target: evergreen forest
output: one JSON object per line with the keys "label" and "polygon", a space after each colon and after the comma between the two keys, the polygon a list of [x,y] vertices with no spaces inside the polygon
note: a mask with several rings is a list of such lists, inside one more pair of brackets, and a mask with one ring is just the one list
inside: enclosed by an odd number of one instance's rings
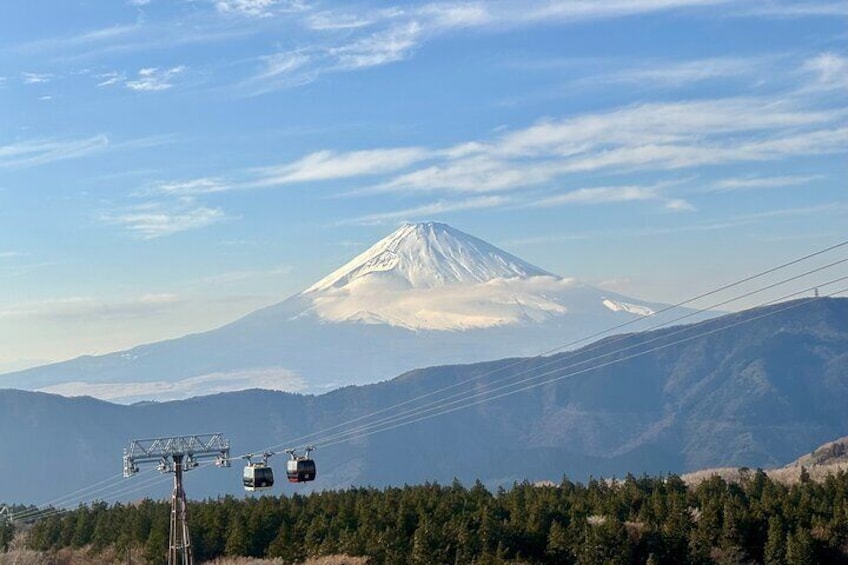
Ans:
{"label": "evergreen forest", "polygon": [[[492,493],[479,482],[469,488],[456,481],[450,485],[428,484],[380,489],[362,488],[291,495],[236,498],[231,496],[190,503],[189,515],[195,559],[200,562],[228,556],[277,558],[286,563],[297,563],[309,558],[330,555],[366,556],[372,564],[503,564],[507,563],[606,564],[726,564],[749,563],[801,565],[821,563],[848,563],[848,473],[841,472],[815,483],[804,472],[799,483],[789,486],[773,481],[762,470],[744,470],[740,482],[727,482],[716,475],[692,487],[677,476],[627,477],[620,480],[591,479],[585,484],[563,479],[559,485],[521,483]],[[84,549],[89,555],[134,553],[136,562],[163,563],[167,552],[170,502],[146,500],[130,504],[95,503],[17,527],[26,529],[29,548],[50,553],[68,547]],[[12,532],[0,529],[0,543],[7,545]]]}

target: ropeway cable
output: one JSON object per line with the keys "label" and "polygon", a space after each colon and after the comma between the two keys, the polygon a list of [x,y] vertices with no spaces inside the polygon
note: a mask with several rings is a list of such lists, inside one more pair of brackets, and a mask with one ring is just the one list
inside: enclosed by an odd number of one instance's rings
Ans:
{"label": "ropeway cable", "polygon": [[[562,375],[537,383],[530,384],[519,389],[504,392],[495,396],[488,396],[484,398],[479,398],[468,404],[457,406],[434,413],[424,415],[420,415],[413,420],[397,422],[390,425],[348,437],[343,437],[329,443],[322,444],[321,448],[325,448],[378,433],[419,422],[491,401],[553,383],[568,378],[613,365],[657,351],[665,349],[742,325],[782,312],[799,307],[811,301],[820,299],[820,297],[812,297],[806,300],[794,302],[785,308],[760,315],[753,318],[747,318],[726,326],[684,338],[672,343],[664,344],[648,350],[636,353],[598,365]],[[847,286],[832,294],[838,294],[848,291]],[[840,280],[848,279],[848,277],[844,277]]]}
{"label": "ropeway cable", "polygon": [[[712,290],[659,310],[646,317],[654,317],[674,309],[751,281],[837,249],[848,245],[848,239],[828,247],[789,261]],[[528,361],[544,357],[556,352],[573,347],[579,344],[602,336],[637,323],[644,321],[644,317],[630,320],[565,344],[552,348],[533,357],[523,359],[475,377],[473,380],[480,380],[498,372],[501,372]],[[265,451],[271,451],[292,443],[301,442],[329,430],[343,427],[370,418],[379,413],[384,413],[451,389],[466,385],[469,381],[464,381],[419,396],[408,400],[347,421],[333,426],[322,431],[302,436],[289,443],[282,443],[271,446]],[[695,315],[719,306],[711,306],[691,314]],[[660,324],[665,326],[688,317],[684,317]],[[730,300],[721,305],[734,301]],[[839,260],[836,264],[844,262]]]}
{"label": "ropeway cable", "polygon": [[[380,425],[388,421],[392,421],[411,417],[418,413],[431,411],[433,406],[443,406],[445,401],[464,396],[469,391],[465,391],[418,406],[409,410],[381,420],[360,426],[360,427],[330,436],[330,441],[339,437],[343,437],[348,434],[352,434],[359,430],[366,430],[371,426],[375,426]],[[717,304],[709,308],[719,307],[733,301],[742,299],[786,283],[803,277],[830,267],[836,264],[848,262],[848,258],[833,264],[816,269],[778,282],[729,300]],[[501,379],[496,380],[488,384],[492,385],[524,375],[532,372],[538,375],[537,370],[559,363],[561,360],[553,358],[550,362],[539,365],[516,374],[507,376]],[[621,335],[601,344],[597,344],[572,353],[575,355],[580,354],[607,346],[622,340],[627,339],[627,335]],[[578,366],[587,364],[597,360],[629,350],[637,346],[631,346],[622,350],[612,351],[601,356],[579,361],[576,365]],[[671,336],[689,331],[691,328],[685,327],[670,334],[667,333],[646,342],[642,342],[641,345],[662,339],[666,339],[671,334]],[[693,312],[670,322],[672,323],[696,314],[701,312]],[[503,385],[494,390],[500,390],[514,385],[517,383],[512,383]],[[474,381],[478,381],[483,377],[476,377],[468,381],[464,381],[463,384]],[[557,371],[573,367],[574,365],[556,368]],[[788,298],[785,296],[769,303],[779,302]],[[806,292],[816,287],[811,287],[800,292]],[[451,403],[461,402],[463,398],[460,398]],[[831,284],[835,281],[831,281],[820,286],[824,286],[827,284]],[[798,292],[788,295],[788,297],[797,295]],[[660,325],[664,327],[668,325],[664,323]]]}
{"label": "ropeway cable", "polygon": [[[399,422],[397,417],[401,415],[395,415],[390,421],[382,422],[376,422],[372,423],[367,426],[364,426],[365,430],[357,430],[357,435],[354,437],[363,437],[372,433],[376,433],[380,431],[386,431],[385,425],[389,425],[393,428],[409,424],[414,422],[412,421]],[[779,284],[784,284],[789,280],[793,280],[801,277],[802,276],[806,276],[812,272],[816,272],[831,267],[845,261],[838,261],[831,264],[811,271],[795,277],[792,277],[786,281],[781,281],[783,282],[773,284],[768,287],[751,292],[753,293],[748,293],[748,295],[773,287]],[[334,439],[337,440],[330,444],[324,445],[324,447],[337,444],[343,441],[347,441],[347,439],[343,439],[348,435],[350,435],[350,433],[346,434],[341,434],[337,436],[332,436],[325,441]],[[404,418],[408,420],[410,418],[416,417],[421,415],[420,407],[409,414],[405,415]],[[486,401],[496,399],[494,398],[484,398],[478,400],[471,405],[478,404]],[[368,426],[383,426],[383,428],[374,430],[368,431]],[[439,412],[434,414],[430,414],[425,417],[420,419],[428,419],[441,414]],[[454,411],[463,407],[461,405],[460,407],[454,408],[448,411]],[[832,283],[826,283],[818,285],[816,286],[821,287]],[[505,388],[513,387],[516,383],[511,384],[513,385],[509,385]],[[474,400],[474,395],[467,400]],[[770,269],[769,272],[774,272],[775,269]],[[497,397],[498,398],[506,395],[502,394]],[[737,300],[742,297],[738,297],[732,300]],[[321,433],[319,432],[311,435],[317,435]],[[396,408],[397,406],[388,408],[391,409]],[[794,261],[789,264],[795,263],[798,261]],[[451,404],[455,404],[459,401],[456,401]],[[364,417],[369,417],[372,415],[367,415]],[[353,439],[353,436],[349,438],[349,439]],[[519,391],[512,391],[515,392],[521,392]],[[708,294],[712,294],[714,293],[706,293]],[[506,394],[512,394],[511,392]],[[778,300],[783,300],[782,298]],[[544,382],[540,384],[545,384]],[[540,386],[539,384],[535,386]],[[449,386],[445,388],[450,388]],[[438,392],[437,390],[433,392]],[[136,490],[135,488],[131,490]],[[809,289],[804,290],[808,291]],[[491,393],[491,391],[488,392]]]}
{"label": "ropeway cable", "polygon": [[[466,381],[456,383],[403,402],[356,418],[335,426],[296,439],[295,442],[303,441],[320,435],[325,432],[347,426],[358,421],[370,418],[377,414],[395,410],[400,407],[443,392],[479,381],[496,373],[504,371],[517,365],[540,358],[547,354],[543,354],[535,357],[518,361],[474,377]],[[848,257],[782,280],[736,297],[714,304],[702,309],[691,312],[672,320],[659,323],[643,331],[648,331],[662,327],[667,327],[672,324],[743,299],[776,287],[847,262]],[[606,347],[627,337],[626,335],[619,335],[603,343],[599,343],[580,350],[581,354],[602,347]],[[428,406],[440,404],[447,400],[466,394],[469,391],[463,391],[447,397],[435,400],[428,404],[411,408],[411,412],[417,412]],[[509,379],[513,379],[523,373],[509,375],[492,383],[493,384]],[[380,421],[364,424],[360,427],[367,427],[373,425],[379,425]],[[550,362],[542,365],[541,367],[560,362],[560,359],[554,359]],[[716,293],[721,289],[715,291],[702,294],[701,298]],[[405,414],[403,412],[386,418],[393,419]],[[724,285],[723,290],[738,284]],[[767,273],[775,272],[776,268],[762,272]],[[797,263],[799,259],[785,264],[790,265]],[[643,320],[637,319],[627,323],[639,322]],[[693,299],[691,299],[680,304],[690,303]],[[821,254],[817,253],[806,256],[809,257]],[[342,436],[351,431],[341,432]],[[673,307],[669,307],[662,311],[667,311]],[[316,440],[309,440],[315,443],[320,443]],[[745,282],[755,277],[748,277]],[[271,449],[279,446],[272,446]],[[533,369],[538,370],[538,366]]]}
{"label": "ropeway cable", "polygon": [[[63,512],[66,510],[56,507],[69,505],[82,500],[97,500],[96,494],[107,491],[113,488],[117,481],[123,477],[122,473],[102,480],[89,486],[38,505],[15,515],[16,519],[21,519],[25,520],[35,516],[41,517],[42,513]],[[156,469],[148,469],[140,473],[148,473]],[[83,496],[79,496],[85,493],[87,493]]]}
{"label": "ropeway cable", "polygon": [[[844,246],[848,244],[848,240],[842,242],[793,260],[742,279],[668,307],[659,310],[655,314],[663,313],[675,308],[688,304],[705,297],[734,287],[796,264]],[[449,386],[394,405],[356,418],[315,433],[301,437],[305,438],[319,436],[323,433],[366,419],[371,418],[378,414],[393,410],[421,399],[467,384],[469,381]],[[580,339],[568,344],[562,345],[540,354],[535,357],[528,358],[479,376],[474,379],[480,379],[490,375],[496,372],[505,370],[520,363],[524,363],[535,358],[539,358],[549,354],[569,347],[573,345],[630,325],[643,320],[643,318],[628,321],[603,331]],[[402,414],[397,414],[384,421],[373,422],[363,427],[365,431],[359,434],[354,437],[364,437],[371,434],[409,424],[414,423],[413,421],[403,422],[399,423],[397,419]],[[325,447],[338,444],[353,438],[345,439],[351,433],[330,435],[328,439],[334,442],[322,446]],[[81,489],[71,494],[61,497],[62,500],[67,499],[78,493],[89,491],[98,485],[110,480],[108,479],[84,489]],[[419,417],[421,414],[420,407],[409,412],[404,418]],[[494,399],[496,398],[483,398],[475,401],[471,406]],[[137,490],[140,488],[145,488],[149,485],[140,485],[136,484],[131,490]],[[422,419],[428,419],[440,415],[441,413],[428,414],[428,415]],[[462,408],[462,406],[451,408],[451,412]],[[377,429],[377,427],[391,425],[391,428],[381,428]],[[475,396],[471,396],[466,400],[475,400]],[[112,487],[108,486],[100,490],[107,490]],[[286,444],[279,444],[271,447],[277,447]],[[369,426],[376,429],[368,431]],[[288,442],[289,445],[299,440]],[[511,394],[515,392],[519,392],[521,390],[508,393],[507,394]],[[155,477],[155,480],[160,480],[160,477]],[[538,382],[535,386],[541,386]],[[496,397],[506,396],[506,394]],[[825,285],[816,285],[820,287]],[[514,378],[515,374],[510,376]]]}
{"label": "ropeway cable", "polygon": [[[817,298],[811,298],[803,301],[794,302],[786,307],[768,312],[753,318],[741,320],[734,323],[689,336],[683,339],[605,363],[543,381],[525,386],[519,389],[503,392],[495,396],[485,396],[497,391],[489,391],[484,394],[479,394],[467,399],[473,401],[465,405],[455,406],[460,401],[455,401],[453,407],[429,414],[413,414],[414,420],[386,422],[378,429],[368,430],[349,437],[338,437],[333,441],[320,445],[324,448],[404,426],[477,405],[548,384],[630,359],[719,332],[801,306]],[[814,288],[821,288],[848,279],[847,275],[782,297],[770,302],[779,302],[801,293],[808,292]],[[144,484],[128,490],[137,491],[153,485]],[[848,291],[847,287],[830,294],[834,295]],[[510,388],[514,386],[534,379],[527,379],[523,382],[513,384],[502,388]],[[164,481],[165,477],[152,477],[152,481]],[[120,496],[130,492],[116,492],[112,496]],[[560,372],[556,370],[541,376],[547,376]],[[212,464],[205,464],[201,467],[205,467]]]}

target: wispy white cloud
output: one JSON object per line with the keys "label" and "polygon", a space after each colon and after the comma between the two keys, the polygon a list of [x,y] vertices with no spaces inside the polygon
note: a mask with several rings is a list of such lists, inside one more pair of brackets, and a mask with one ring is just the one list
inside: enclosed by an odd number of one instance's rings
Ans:
{"label": "wispy white cloud", "polygon": [[341,153],[330,151],[322,151],[310,154],[292,163],[276,167],[270,167],[257,170],[258,177],[253,184],[257,186],[271,186],[297,182],[316,181],[363,176],[375,175],[400,170],[430,157],[432,152],[422,148],[408,147],[356,151]]}
{"label": "wispy white cloud", "polygon": [[836,54],[831,52],[826,52],[818,55],[805,61],[803,68],[804,71],[811,73],[815,76],[815,86],[829,88],[848,89],[848,58]]}
{"label": "wispy white cloud", "polygon": [[536,185],[549,181],[558,175],[559,165],[549,162],[520,162],[503,158],[487,153],[450,160],[401,174],[384,182],[358,192],[365,193],[402,191],[429,191],[492,192]]}
{"label": "wispy white cloud", "polygon": [[[609,0],[602,2],[529,2],[517,0],[488,1],[432,1],[422,5],[375,9],[371,6],[351,5],[317,11],[306,5],[296,4],[284,11],[309,32],[298,41],[297,57],[292,57],[292,49],[282,49],[279,53],[256,57],[259,69],[238,85],[252,94],[262,94],[272,90],[301,86],[329,73],[360,70],[408,60],[423,46],[446,35],[476,29],[497,33],[541,25],[566,25],[601,19],[623,18],[656,13],[686,11],[705,17],[717,17],[705,8],[721,6],[723,15],[753,15],[748,3],[738,0]],[[661,85],[681,84],[731,77],[744,77],[755,61],[728,57],[684,63],[670,63],[664,68],[637,68],[612,74],[604,80]],[[218,11],[266,17],[280,11],[280,6],[271,0],[221,0]]]}
{"label": "wispy white cloud", "polygon": [[400,25],[394,26],[386,30],[375,33],[345,45],[329,49],[328,53],[331,59],[337,67],[343,70],[352,70],[382,65],[403,60],[409,57],[420,42],[423,27],[417,22],[413,21]]}
{"label": "wispy white cloud", "polygon": [[733,6],[735,0],[608,0],[603,2],[542,2],[530,4],[515,2],[505,2],[498,4],[495,13],[499,22],[541,22],[561,21],[569,22],[627,17],[643,14],[724,5]]}
{"label": "wispy white cloud", "polygon": [[686,102],[642,104],[621,109],[557,120],[547,120],[523,129],[505,133],[489,141],[466,143],[438,152],[447,157],[423,168],[409,170],[371,187],[367,192],[439,190],[489,192],[539,185],[567,175],[590,172],[662,171],[738,162],[776,160],[794,156],[843,152],[848,148],[848,132],[845,127],[831,127],[845,121],[841,110],[810,109],[767,99],[743,98]]}
{"label": "wispy white cloud", "polygon": [[[352,71],[399,62],[410,57],[422,40],[422,27],[417,21],[396,24],[380,30],[336,44],[325,45],[318,42],[307,48],[283,51],[258,58],[260,70],[241,83],[240,87],[253,95],[262,94],[278,89],[295,87],[310,83],[328,73]],[[368,27],[367,23],[362,22],[357,27]]]}
{"label": "wispy white cloud", "polygon": [[684,212],[695,211],[695,207],[689,202],[683,199],[676,198],[665,201],[664,206],[665,209],[672,212]]}
{"label": "wispy white cloud", "polygon": [[82,157],[104,149],[110,143],[107,136],[101,134],[87,138],[64,140],[30,140],[7,145],[0,145],[0,168],[27,167],[43,165],[55,161]]}
{"label": "wispy white cloud", "polygon": [[237,15],[255,18],[268,18],[278,14],[305,12],[309,10],[310,6],[303,0],[213,0],[215,8],[219,13],[230,15]]}
{"label": "wispy white cloud", "polygon": [[218,11],[224,13],[235,13],[255,17],[268,17],[272,15],[271,9],[277,3],[276,0],[215,0],[215,6]]}
{"label": "wispy white cloud", "polygon": [[177,196],[189,196],[228,191],[232,187],[221,179],[212,177],[204,177],[183,181],[159,182],[152,185],[146,192],[174,195]]}
{"label": "wispy white cloud", "polygon": [[104,214],[102,219],[108,223],[119,225],[143,239],[153,239],[173,235],[181,232],[203,228],[231,219],[221,208],[212,208],[202,205],[192,198],[184,197],[175,201],[161,202],[150,202],[134,206],[119,212]]}
{"label": "wispy white cloud", "polygon": [[95,78],[99,81],[96,86],[101,87],[110,86],[125,83],[126,79],[126,75],[123,73],[115,71],[112,72],[104,73],[96,75]]}
{"label": "wispy white cloud", "polygon": [[[629,16],[647,13],[729,3],[733,0],[612,0],[605,2],[523,2],[506,0],[497,2],[431,2],[419,7],[357,10],[349,7],[306,14],[304,20],[306,28],[318,33],[346,31],[345,35],[313,37],[294,59],[288,51],[260,58],[262,69],[241,85],[255,93],[301,85],[312,81],[326,73],[359,70],[407,60],[424,44],[446,34],[470,28],[501,30],[556,22],[561,23]],[[266,14],[270,0],[244,0],[247,8],[259,15]],[[236,2],[224,2],[236,12]],[[695,70],[689,69],[690,76]]]}
{"label": "wispy white cloud", "polygon": [[161,69],[154,67],[143,68],[139,70],[136,80],[126,81],[125,84],[127,88],[137,91],[162,91],[173,87],[173,79],[175,78],[186,70],[186,66],[178,66],[165,69]]}
{"label": "wispy white cloud", "polygon": [[[350,195],[371,195],[381,193],[494,193],[543,186],[590,174],[656,173],[748,162],[780,161],[804,156],[836,154],[848,152],[848,125],[842,108],[806,107],[800,100],[742,97],[722,99],[640,104],[559,119],[547,119],[518,130],[496,130],[489,139],[471,140],[441,148],[403,147],[341,152],[326,150],[312,153],[289,163],[239,172],[232,180],[212,177],[157,185],[159,191],[175,194],[197,194],[342,179],[365,179],[369,184],[345,191]],[[547,205],[619,201],[655,200],[674,212],[693,209],[692,203],[667,196],[658,186],[590,188],[557,195],[542,201]],[[813,179],[795,178],[747,180],[747,187]],[[737,180],[735,186],[729,181],[711,190],[745,189],[745,181]],[[396,216],[365,218],[369,221],[389,221]],[[398,214],[413,214],[415,208]]]}
{"label": "wispy white cloud", "polygon": [[709,190],[725,191],[748,190],[754,189],[777,188],[795,186],[802,186],[826,178],[824,175],[790,175],[786,176],[761,176],[733,178],[724,179],[715,183]]}
{"label": "wispy white cloud", "polygon": [[673,88],[702,82],[738,78],[742,78],[759,80],[760,72],[773,58],[767,57],[723,57],[681,61],[629,61],[625,68],[614,69],[607,72],[598,72],[577,82],[590,83],[605,85],[614,84],[631,84],[646,88]]}
{"label": "wispy white cloud", "polygon": [[317,54],[302,50],[296,50],[276,53],[258,58],[263,69],[258,73],[242,82],[240,87],[247,90],[254,95],[262,94],[279,89],[296,87],[313,82],[322,72],[320,63],[314,63]]}
{"label": "wispy white cloud", "polygon": [[451,212],[501,207],[511,202],[510,197],[500,196],[483,196],[457,201],[446,201],[442,200],[417,207],[382,213],[366,215],[342,222],[342,224],[374,225],[388,223],[394,223],[405,220],[412,220],[446,214]]}
{"label": "wispy white cloud", "polygon": [[743,2],[732,14],[737,13],[741,15],[787,18],[794,17],[805,17],[848,16],[848,5],[842,1],[819,1],[813,0],[801,2],[790,0],[760,0],[753,2]]}
{"label": "wispy white cloud", "polygon": [[51,82],[55,77],[55,75],[48,73],[44,73],[22,72],[22,79],[25,84],[45,84]]}
{"label": "wispy white cloud", "polygon": [[349,13],[343,13],[328,11],[324,11],[311,14],[305,20],[307,27],[315,31],[353,30],[370,26],[384,17],[379,13],[371,14]]}
{"label": "wispy white cloud", "polygon": [[0,318],[32,318],[54,320],[129,319],[150,316],[173,308],[185,300],[179,296],[171,293],[160,293],[156,294],[147,294],[115,300],[107,300],[92,296],[76,296],[50,299],[18,304],[0,310]]}
{"label": "wispy white cloud", "polygon": [[420,7],[415,14],[429,22],[429,27],[446,30],[485,26],[496,22],[496,15],[489,10],[492,3],[474,2],[433,2]]}
{"label": "wispy white cloud", "polygon": [[652,200],[661,198],[656,187],[631,185],[629,186],[616,186],[583,188],[572,190],[562,194],[534,202],[532,207],[546,207],[573,204],[587,205]]}
{"label": "wispy white cloud", "polygon": [[661,202],[664,209],[675,212],[690,211],[695,209],[693,205],[687,201],[680,198],[672,198],[665,195],[663,188],[677,183],[666,182],[652,185],[633,185],[586,187],[568,191],[554,196],[540,199],[527,203],[523,207],[544,208],[571,205],[598,205],[639,202]]}

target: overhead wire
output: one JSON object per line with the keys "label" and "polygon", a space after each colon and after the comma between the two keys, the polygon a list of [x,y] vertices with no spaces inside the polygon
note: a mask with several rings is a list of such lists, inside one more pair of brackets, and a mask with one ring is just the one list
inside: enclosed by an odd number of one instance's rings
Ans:
{"label": "overhead wire", "polygon": [[[544,354],[531,358],[521,360],[503,367],[476,376],[471,379],[450,385],[386,408],[381,409],[320,431],[297,438],[293,442],[299,442],[311,438],[319,437],[330,430],[340,428],[372,417],[377,414],[384,413],[394,410],[401,406],[450,390],[478,382],[506,369],[541,358]],[[646,330],[655,329],[668,326],[675,323],[734,302],[830,268],[848,262],[848,257],[785,279],[758,289],[686,314],[670,321],[664,321]],[[424,405],[415,406],[407,411],[415,413],[421,411],[428,406],[439,405],[445,401],[467,394],[466,390],[447,397],[438,399]],[[599,342],[573,353],[584,353],[600,347],[606,347],[626,337],[626,335],[618,335],[608,340],[604,340],[603,344]],[[823,251],[807,255],[803,258],[784,263],[784,267],[796,264],[802,260],[823,254]],[[773,268],[741,280],[747,282],[763,275],[775,272],[778,268]],[[739,285],[734,283],[722,287],[713,292],[703,293],[700,298],[705,297]],[[508,375],[490,384],[495,384],[503,380],[512,379],[524,373]],[[554,358],[544,366],[560,362],[559,358]],[[407,413],[403,412],[386,418],[395,419]],[[372,425],[379,425],[380,421],[361,425],[366,428]],[[842,244],[829,247],[830,250],[843,246],[847,241]],[[322,441],[310,439],[310,442],[320,445]],[[349,429],[339,433],[343,435],[352,433]],[[680,304],[690,303],[691,299]],[[277,447],[273,445],[270,449]]]}
{"label": "overhead wire", "polygon": [[[415,414],[400,421],[388,422],[378,428],[367,430],[363,433],[352,434],[319,445],[324,448],[373,435],[440,416],[487,402],[543,386],[568,378],[594,371],[632,359],[710,335],[782,312],[796,308],[819,298],[812,297],[808,299],[795,302],[785,308],[774,311],[751,318],[745,318],[729,325],[684,338],[674,342],[661,345],[648,350],[642,351],[577,371],[556,376],[549,379],[495,395],[479,394],[477,398],[472,397],[470,402],[456,406],[457,400],[447,405],[453,407],[428,413]],[[538,378],[534,376],[519,383],[514,383],[501,389],[528,382]],[[834,293],[837,294],[848,291],[848,286]],[[557,370],[539,376],[547,376],[558,373]],[[848,277],[843,277],[839,280],[846,280]]]}
{"label": "overhead wire", "polygon": [[[329,432],[397,409],[444,392],[467,385],[519,365],[544,357],[586,341],[629,326],[643,320],[634,319],[548,350],[533,357],[520,360],[476,376],[472,379],[437,389],[391,406],[380,409],[313,433],[304,435],[286,443],[276,444],[265,450],[258,450],[251,453],[271,452],[282,445],[291,445],[316,436],[321,441],[310,441],[324,448],[421,421],[517,393],[573,376],[573,374],[566,374],[541,382],[534,383],[515,390],[506,390],[533,380],[539,377],[513,382],[486,393],[505,391],[496,396],[486,396],[482,393],[474,394],[463,399],[456,398],[467,393],[457,393],[422,406],[418,406],[373,422],[367,423],[353,429],[324,436]],[[657,311],[657,315],[732,288],[848,245],[848,240],[839,243],[754,274]],[[165,478],[157,476],[142,483],[113,490],[113,485],[107,484],[112,478],[105,479],[92,485],[63,496],[46,504],[66,504],[70,501],[90,500],[90,495],[106,491],[110,492],[109,498],[119,497],[148,487]],[[720,304],[730,303],[799,278],[828,269],[848,261],[846,258],[795,276],[728,300]],[[823,287],[848,277],[843,277],[788,295],[793,296],[803,292],[809,292],[812,288]],[[659,324],[663,326],[704,312],[702,310],[687,314],[681,318]],[[593,368],[589,367],[578,372],[578,375],[613,363],[609,362]],[[438,405],[451,407],[442,411],[435,410],[431,406]],[[546,376],[563,371],[561,367],[545,374]],[[522,373],[509,375],[507,378],[513,379]],[[701,336],[689,336],[684,342]],[[634,356],[629,356],[614,362],[621,362]],[[843,289],[832,294],[840,294],[848,289]],[[645,351],[636,355],[644,355],[651,351]],[[445,400],[455,399],[446,405]],[[615,339],[624,339],[620,334]],[[708,335],[721,329],[703,334]],[[667,344],[661,347],[668,347],[674,344]],[[609,340],[605,340],[605,345],[609,345]],[[39,513],[33,510],[32,516]],[[588,351],[585,347],[580,352]],[[462,405],[463,400],[469,403]],[[794,305],[806,303],[802,301]],[[96,487],[106,484],[101,488]],[[89,493],[81,497],[83,493]]]}
{"label": "overhead wire", "polygon": [[[738,300],[743,299],[798,279],[842,263],[848,262],[847,258],[822,267],[794,276],[742,295],[716,304],[706,308],[708,309],[717,308]],[[628,335],[620,335],[603,342],[600,342],[572,353],[572,355],[583,354],[601,348],[605,348],[614,343],[627,339]],[[559,363],[559,359],[555,358],[550,361],[515,374],[493,381],[488,384],[493,385],[526,374],[531,371],[535,373],[538,369],[543,368]],[[433,401],[427,404],[418,406],[406,412],[417,413],[429,407],[442,405],[446,400],[450,400],[463,395],[466,392],[461,392],[450,396]],[[649,329],[655,329],[659,327],[668,327],[668,324],[702,313],[707,310],[693,312],[669,322],[669,323],[664,323]],[[591,363],[599,358],[582,359],[578,364],[581,365]],[[387,418],[394,419],[400,417],[406,417],[408,413],[404,413]],[[600,358],[602,358],[622,351],[620,350],[604,354]],[[688,331],[689,327],[685,327],[676,333]],[[365,428],[371,425],[376,425],[375,424],[364,424],[361,428]],[[336,434],[345,436],[345,433],[355,433],[352,431]],[[475,377],[473,381],[480,381],[481,377]],[[558,368],[558,370],[571,367],[567,366]],[[654,341],[661,338],[655,338],[647,343]],[[777,301],[786,299],[788,297],[783,297]],[[804,290],[807,292],[815,287]],[[355,431],[360,428],[354,428]],[[321,443],[319,440],[315,443]],[[662,337],[666,337],[665,333]],[[335,439],[334,435],[331,439]]]}
{"label": "overhead wire", "polygon": [[[653,312],[648,317],[657,317],[672,310],[677,309],[702,299],[752,281],[843,247],[848,246],[848,240],[844,240],[820,250],[815,251],[724,285]],[[645,318],[635,318],[605,329],[551,348],[530,358],[524,358],[476,376],[473,380],[481,380],[499,372],[504,372],[518,365],[559,352],[630,326],[642,322]],[[264,451],[273,451],[284,446],[306,441],[327,431],[344,427],[372,417],[380,413],[384,413],[455,388],[465,386],[469,381],[464,381],[435,390],[385,408],[351,419],[318,432],[301,436],[288,443],[281,443],[270,446]],[[710,306],[687,316],[660,324],[667,325],[720,306]],[[725,303],[736,301],[732,300]]]}
{"label": "overhead wire", "polygon": [[[37,505],[31,509],[16,514],[16,519],[27,519],[31,516],[35,515],[39,515],[44,511],[41,509],[57,509],[57,507],[66,506],[85,500],[97,500],[96,495],[114,489],[115,481],[121,479],[124,475],[118,474],[109,477],[86,487]],[[140,473],[145,474],[154,471],[154,469],[148,469]]]}

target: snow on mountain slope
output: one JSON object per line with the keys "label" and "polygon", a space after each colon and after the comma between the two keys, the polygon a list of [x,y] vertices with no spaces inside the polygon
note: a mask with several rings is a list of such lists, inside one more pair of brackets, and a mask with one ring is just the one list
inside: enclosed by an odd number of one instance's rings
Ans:
{"label": "snow on mountain slope", "polygon": [[[539,322],[569,311],[564,295],[583,286],[572,279],[560,278],[483,241],[444,224],[432,223],[406,224],[301,294],[313,304],[308,313],[316,315],[325,322],[353,322],[390,325],[415,330],[462,330],[500,326],[526,322]],[[649,308],[629,304],[619,309],[634,313],[637,308],[650,312]],[[603,298],[595,295],[591,300],[600,306]]]}
{"label": "snow on mountain slope", "polygon": [[498,278],[549,276],[553,275],[483,241],[442,223],[430,222],[414,224],[406,224],[374,245],[366,251],[306,290],[304,294],[348,287],[357,283],[379,284],[396,288],[430,288],[456,284],[482,283]]}
{"label": "snow on mountain slope", "polygon": [[656,313],[654,310],[646,306],[633,304],[626,302],[613,300],[606,297],[602,302],[604,306],[605,306],[614,312],[618,312],[622,311],[643,316],[650,316]]}

